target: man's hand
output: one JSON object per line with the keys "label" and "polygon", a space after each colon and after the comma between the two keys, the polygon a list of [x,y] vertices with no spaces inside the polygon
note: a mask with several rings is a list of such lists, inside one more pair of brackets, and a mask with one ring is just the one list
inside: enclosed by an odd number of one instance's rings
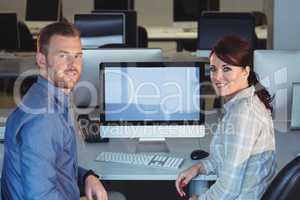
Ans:
{"label": "man's hand", "polygon": [[97,177],[93,176],[94,175],[90,175],[86,177],[85,182],[85,194],[88,200],[94,200],[93,197],[96,197],[97,200],[108,200],[107,192],[106,191],[104,187]]}

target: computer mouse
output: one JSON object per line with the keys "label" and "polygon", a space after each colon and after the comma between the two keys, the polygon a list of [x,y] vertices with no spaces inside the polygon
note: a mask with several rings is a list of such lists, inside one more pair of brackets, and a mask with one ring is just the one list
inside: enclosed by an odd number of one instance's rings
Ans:
{"label": "computer mouse", "polygon": [[197,149],[191,152],[191,159],[193,160],[197,160],[205,158],[209,155],[209,153],[205,151],[200,149]]}

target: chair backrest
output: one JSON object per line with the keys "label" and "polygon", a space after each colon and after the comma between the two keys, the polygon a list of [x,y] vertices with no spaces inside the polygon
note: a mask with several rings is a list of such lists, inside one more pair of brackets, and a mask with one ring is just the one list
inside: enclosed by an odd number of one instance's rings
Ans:
{"label": "chair backrest", "polygon": [[258,75],[261,82],[268,90],[274,97],[273,104],[274,112],[273,112],[275,124],[275,129],[279,131],[285,132],[289,130],[290,121],[291,117],[292,93],[292,84],[295,82],[300,82],[300,50],[256,50],[254,53],[254,70]]}
{"label": "chair backrest", "polygon": [[148,36],[147,31],[144,27],[140,26],[138,26],[138,47],[141,48],[148,48]]}
{"label": "chair backrest", "polygon": [[265,192],[262,198],[262,200],[294,200],[299,199],[300,195],[300,156],[298,156],[284,167],[280,171],[273,180]]}
{"label": "chair backrest", "polygon": [[22,51],[35,51],[35,45],[33,37],[29,29],[25,23],[20,21],[18,22],[19,34],[20,42],[20,46],[19,50]]}
{"label": "chair backrest", "polygon": [[254,48],[256,46],[255,23],[255,18],[252,13],[228,12],[218,12],[203,12],[198,21],[198,35],[197,50],[210,50],[218,40],[226,35],[238,35],[250,41]]}

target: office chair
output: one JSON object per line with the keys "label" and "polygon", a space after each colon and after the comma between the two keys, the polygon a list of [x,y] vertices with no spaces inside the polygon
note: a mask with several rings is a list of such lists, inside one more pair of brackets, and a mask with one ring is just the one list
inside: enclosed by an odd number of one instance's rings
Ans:
{"label": "office chair", "polygon": [[148,36],[147,31],[144,27],[140,26],[138,26],[138,47],[141,48],[148,48]]}
{"label": "office chair", "polygon": [[265,15],[266,14],[260,11],[252,11],[253,16],[254,14],[255,22],[255,26],[267,25],[267,16]]}
{"label": "office chair", "polygon": [[300,156],[297,156],[295,159],[290,162],[283,168],[280,171],[273,180],[263,195],[262,200],[294,200],[299,199],[300,195]]}
{"label": "office chair", "polygon": [[[252,13],[255,18],[255,26],[262,26],[266,27],[267,25],[267,17],[263,12],[259,11],[253,11]],[[261,39],[257,38],[256,47],[256,49],[266,49],[267,45],[267,39]]]}
{"label": "office chair", "polygon": [[33,37],[29,29],[25,23],[20,21],[19,20],[18,25],[19,30],[20,46],[19,51],[35,51],[35,45]]}

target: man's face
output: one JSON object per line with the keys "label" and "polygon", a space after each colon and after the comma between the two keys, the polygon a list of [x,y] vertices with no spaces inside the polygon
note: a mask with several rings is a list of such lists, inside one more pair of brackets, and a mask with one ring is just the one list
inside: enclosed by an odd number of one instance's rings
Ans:
{"label": "man's face", "polygon": [[[58,87],[63,88],[66,93],[69,93],[74,87],[80,78],[81,70],[82,72],[82,54],[80,38],[78,37],[68,37],[59,35],[55,35],[50,38],[48,49],[48,54],[46,55],[39,53],[38,54],[44,59],[42,63],[38,63],[41,67],[45,74],[48,80]],[[37,56],[37,60],[39,59]]]}

